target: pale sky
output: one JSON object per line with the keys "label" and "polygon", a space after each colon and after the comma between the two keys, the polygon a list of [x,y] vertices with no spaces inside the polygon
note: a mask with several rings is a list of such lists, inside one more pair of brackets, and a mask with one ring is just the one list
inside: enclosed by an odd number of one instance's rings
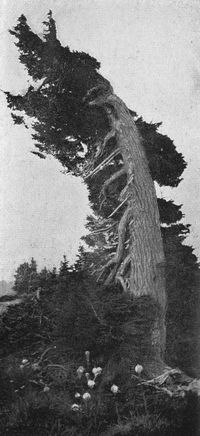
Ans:
{"label": "pale sky", "polygon": [[[182,152],[188,163],[188,167],[178,188],[170,189],[161,188],[160,194],[169,199],[174,199],[177,204],[183,204],[184,222],[192,224],[191,235],[186,241],[194,246],[196,255],[200,256],[200,86],[200,4],[199,0],[37,0],[1,0],[0,11],[1,36],[0,45],[1,66],[0,71],[0,88],[16,93],[21,93],[28,86],[28,77],[18,60],[18,53],[7,30],[16,24],[17,18],[23,13],[34,31],[40,33],[48,10],[52,9],[57,25],[58,36],[62,43],[75,50],[82,50],[96,57],[101,63],[101,73],[109,79],[115,91],[127,104],[147,121],[164,122],[161,131],[173,139],[178,151]],[[0,198],[1,204],[0,227],[0,279],[10,279],[19,264],[33,257],[37,260],[39,267],[58,265],[64,253],[74,261],[80,238],[84,231],[84,224],[89,211],[86,188],[81,181],[61,173],[61,166],[52,158],[42,160],[28,152],[35,149],[30,134],[25,128],[13,125],[3,94],[1,94],[0,124],[0,177],[1,187]]]}

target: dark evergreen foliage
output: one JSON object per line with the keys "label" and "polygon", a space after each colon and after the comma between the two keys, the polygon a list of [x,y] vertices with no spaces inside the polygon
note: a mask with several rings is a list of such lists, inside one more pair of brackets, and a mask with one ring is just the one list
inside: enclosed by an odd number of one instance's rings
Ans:
{"label": "dark evergreen foliage", "polygon": [[153,180],[156,180],[160,186],[165,185],[175,187],[179,184],[182,179],[180,177],[186,167],[186,163],[183,158],[182,154],[177,152],[176,148],[173,142],[167,135],[163,135],[157,131],[161,123],[153,124],[146,123],[141,117],[136,122],[140,132],[143,139],[143,142],[146,152],[148,158],[149,166]]}
{"label": "dark evergreen foliage", "polygon": [[[84,162],[91,157],[97,144],[105,135],[109,127],[107,119],[102,111],[93,107],[91,111],[89,106],[84,104],[83,100],[89,90],[101,83],[106,86],[107,81],[97,72],[101,65],[95,59],[83,52],[71,52],[69,47],[62,47],[56,36],[56,27],[50,10],[48,20],[44,22],[45,26],[43,39],[31,31],[24,16],[20,17],[17,25],[10,32],[17,40],[16,44],[20,54],[19,59],[35,82],[37,86],[30,86],[25,94],[16,96],[6,92],[8,104],[11,110],[23,111],[27,116],[37,118],[33,123],[34,131],[33,138],[38,151],[53,154],[70,171],[76,174],[79,173]],[[139,117],[136,122],[142,137],[147,155],[152,176],[160,185],[176,186],[180,181],[180,177],[186,165],[182,155],[177,152],[173,142],[166,136],[158,133],[159,124],[148,124]],[[87,152],[84,151],[83,144],[86,144]],[[130,111],[132,115],[136,117],[135,111]],[[43,80],[42,84],[37,84],[38,80]]]}
{"label": "dark evergreen foliage", "polygon": [[14,277],[15,279],[13,289],[19,295],[25,293],[30,293],[36,290],[39,284],[38,282],[37,267],[36,261],[32,258],[30,263],[26,262],[20,265],[17,269]]}
{"label": "dark evergreen foliage", "polygon": [[[14,96],[6,92],[8,106],[13,110],[22,111],[30,117],[37,118],[33,123],[35,132],[33,138],[39,151],[54,154],[66,168],[76,173],[83,160],[80,154],[84,151],[82,143],[87,142],[88,148],[97,136],[102,136],[108,126],[105,117],[97,111],[89,109],[82,103],[88,89],[97,84],[100,80],[106,82],[97,71],[101,65],[95,59],[85,53],[73,52],[67,47],[62,47],[56,36],[55,23],[50,12],[45,23],[44,39],[43,40],[31,31],[24,16],[19,17],[17,26],[9,32],[19,40],[16,44],[20,53],[19,59],[35,82],[36,86],[30,86],[24,96]],[[37,81],[43,79],[42,84],[37,85]]]}
{"label": "dark evergreen foliage", "polygon": [[161,223],[164,223],[168,225],[175,223],[179,221],[183,218],[183,215],[181,211],[181,206],[183,205],[176,205],[172,200],[168,201],[162,198],[158,198],[158,204],[160,216],[160,219]]}

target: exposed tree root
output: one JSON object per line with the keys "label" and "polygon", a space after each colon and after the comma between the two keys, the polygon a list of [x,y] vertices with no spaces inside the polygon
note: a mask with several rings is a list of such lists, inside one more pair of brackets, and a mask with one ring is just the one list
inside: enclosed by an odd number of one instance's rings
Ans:
{"label": "exposed tree root", "polygon": [[[200,396],[200,380],[196,379],[193,379],[185,374],[180,370],[176,368],[175,369],[167,367],[165,371],[160,375],[149,380],[145,380],[143,379],[139,380],[139,377],[133,376],[138,379],[140,385],[149,386],[157,390],[161,391],[165,393],[171,397],[176,396],[184,397],[186,392],[192,392],[199,396]],[[170,380],[166,387],[165,383],[166,383]],[[177,382],[175,381],[177,376]]]}
{"label": "exposed tree root", "polygon": [[146,383],[144,384],[150,384],[155,383],[161,386],[167,380],[170,375],[179,374],[181,374],[181,371],[178,369],[173,369],[169,367],[162,373],[162,374],[149,380],[144,380],[146,381],[140,384]]}

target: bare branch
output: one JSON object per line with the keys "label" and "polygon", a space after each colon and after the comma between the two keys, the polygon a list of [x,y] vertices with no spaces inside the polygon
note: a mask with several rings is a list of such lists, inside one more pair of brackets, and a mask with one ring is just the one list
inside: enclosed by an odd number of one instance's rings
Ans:
{"label": "bare branch", "polygon": [[129,178],[128,182],[124,188],[121,192],[119,197],[121,201],[122,199],[123,201],[124,196],[126,195],[130,185],[134,178],[134,175],[133,175]]}
{"label": "bare branch", "polygon": [[123,206],[128,199],[128,197],[123,201],[121,202],[119,206],[117,206],[117,207],[108,217],[108,219],[113,217],[118,210]]}
{"label": "bare branch", "polygon": [[87,300],[90,306],[91,307],[94,314],[97,319],[101,325],[107,326],[107,322],[106,324],[98,315],[92,303],[88,297]]}
{"label": "bare branch", "polygon": [[110,229],[114,227],[117,223],[118,222],[116,222],[112,223],[110,226],[106,227],[103,227],[99,229],[92,232],[89,233],[91,234],[97,234],[109,231]]}
{"label": "bare branch", "polygon": [[108,132],[104,139],[103,143],[101,147],[100,152],[99,154],[102,155],[105,148],[110,139],[115,137],[116,133],[116,130],[114,129],[110,129],[112,130]]}
{"label": "bare branch", "polygon": [[117,148],[95,168],[94,169],[91,173],[87,174],[84,178],[84,180],[86,180],[91,177],[95,175],[100,171],[111,162],[113,158],[121,152],[119,148]]}
{"label": "bare branch", "polygon": [[121,168],[121,169],[117,171],[113,174],[112,173],[111,177],[104,182],[102,189],[100,193],[100,197],[103,196],[103,199],[100,205],[100,210],[103,204],[106,199],[106,191],[108,188],[110,184],[111,184],[123,175],[127,173],[126,172],[124,168]]}
{"label": "bare branch", "polygon": [[131,256],[132,255],[128,254],[123,261],[120,266],[120,267],[117,272],[115,279],[115,281],[120,283],[124,291],[126,292],[128,288],[129,283],[128,279],[123,277],[125,272],[127,268],[131,262]]}
{"label": "bare branch", "polygon": [[46,77],[40,85],[40,86],[34,91],[39,92],[44,85],[48,82],[48,78]]}
{"label": "bare branch", "polygon": [[118,246],[116,254],[116,260],[118,264],[121,260],[122,254],[123,254],[125,238],[126,234],[127,224],[130,218],[132,211],[130,207],[128,207],[125,211],[119,223],[118,232],[119,241],[118,242]]}
{"label": "bare branch", "polygon": [[[124,274],[128,266],[131,262],[131,256],[129,253],[125,258],[121,264],[120,268],[119,268],[117,276],[118,274],[121,276]],[[117,278],[119,277],[115,277]]]}
{"label": "bare branch", "polygon": [[118,244],[117,248],[116,253],[112,259],[110,259],[104,267],[102,272],[98,278],[98,282],[101,278],[103,274],[104,275],[107,269],[108,270],[112,265],[116,265],[113,269],[109,274],[106,280],[105,285],[108,285],[113,278],[119,265],[121,261],[124,249],[124,245],[126,233],[127,225],[131,216],[132,211],[130,207],[128,207],[125,211],[119,223],[118,230]]}
{"label": "bare branch", "polygon": [[53,367],[61,369],[67,373],[69,372],[69,368],[64,367],[63,365],[57,364],[49,364],[45,367],[48,368],[55,368]]}
{"label": "bare branch", "polygon": [[44,357],[49,351],[54,349],[56,347],[48,347],[42,354],[37,362],[34,362],[39,365],[42,361]]}

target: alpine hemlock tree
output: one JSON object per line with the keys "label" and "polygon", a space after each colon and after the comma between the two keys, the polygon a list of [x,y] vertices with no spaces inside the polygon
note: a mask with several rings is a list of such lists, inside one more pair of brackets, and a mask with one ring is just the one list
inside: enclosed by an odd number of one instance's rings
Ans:
{"label": "alpine hemlock tree", "polygon": [[[141,347],[143,354],[141,363],[150,377],[161,374],[166,367],[164,356],[166,336],[165,329],[166,297],[165,268],[165,259],[161,229],[161,222],[165,224],[162,234],[166,235],[169,224],[178,222],[182,217],[180,207],[169,201],[157,199],[154,181],[161,185],[177,186],[186,164],[181,154],[177,152],[172,140],[158,132],[159,124],[148,124],[133,111],[115,94],[111,85],[99,72],[100,64],[94,58],[83,52],[73,52],[67,47],[63,47],[57,39],[55,22],[50,11],[44,24],[45,28],[43,38],[35,34],[28,25],[25,16],[21,15],[16,26],[9,32],[15,37],[20,60],[34,81],[23,95],[13,95],[6,91],[7,102],[15,124],[26,123],[27,116],[32,118],[33,138],[37,151],[32,152],[43,158],[49,153],[60,161],[66,171],[83,178],[89,189],[89,197],[94,213],[88,220],[90,234],[86,238],[96,254],[90,264],[90,269],[97,282],[109,291],[109,287],[115,286],[118,291],[128,294],[136,304],[140,302],[140,315],[143,320],[147,317],[154,306],[153,317],[150,330],[148,348]],[[127,337],[122,352],[126,357],[131,369],[134,345],[136,338],[135,319],[124,324],[124,332]],[[174,224],[177,233],[187,231],[186,227],[180,224]]]}

